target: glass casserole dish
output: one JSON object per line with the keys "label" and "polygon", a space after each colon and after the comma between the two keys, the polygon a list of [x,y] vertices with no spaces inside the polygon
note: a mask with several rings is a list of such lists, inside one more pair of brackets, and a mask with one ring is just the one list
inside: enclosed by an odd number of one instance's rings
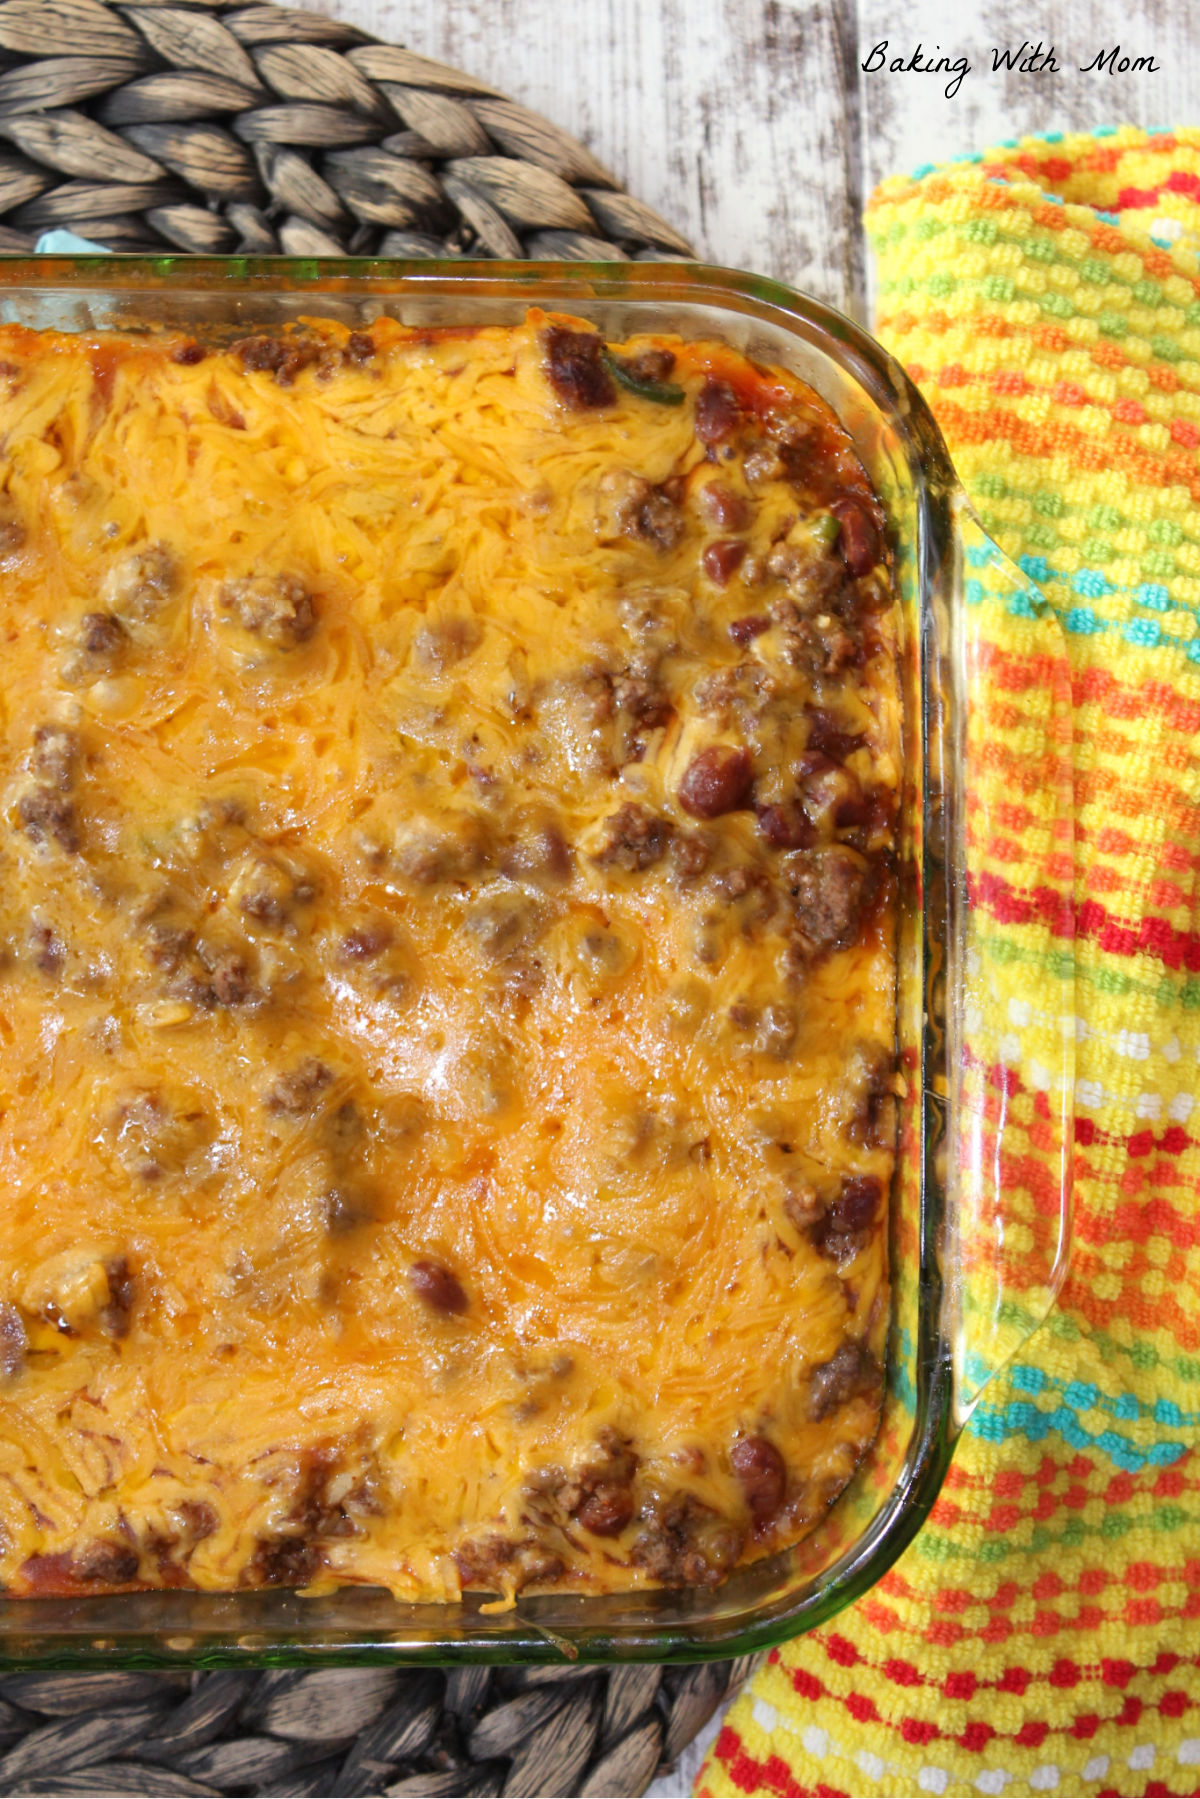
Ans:
{"label": "glass casserole dish", "polygon": [[[999,555],[970,514],[929,411],[898,367],[849,321],[790,290],[752,277],[679,265],[446,265],[83,258],[2,264],[2,321],[67,331],[175,329],[222,340],[320,315],[357,327],[384,313],[412,326],[518,323],[531,303],[589,318],[611,339],[649,330],[720,338],[758,362],[780,364],[815,388],[841,419],[888,514],[904,628],[905,775],[899,856],[898,1051],[905,1088],[891,1217],[892,1314],[884,1414],[879,1436],[850,1487],[816,1531],[795,1548],[742,1569],[716,1589],[595,1596],[538,1595],[502,1612],[474,1595],[453,1606],[408,1604],[362,1588],[307,1600],[280,1589],[219,1594],[163,1590],[84,1599],[0,1599],[0,1667],[403,1661],[684,1659],[745,1653],[815,1625],[875,1582],[913,1536],[933,1505],[957,1435],[985,1384],[1047,1313],[1064,1272],[1068,1233],[1073,1031],[1072,962],[1060,927],[1049,963],[1056,1002],[1047,1008],[1046,957],[1038,962],[1037,1006],[1021,991],[1035,964],[1026,936],[1068,916],[1071,884],[1069,675],[1058,626],[1028,582]],[[980,925],[998,876],[989,862],[1013,825],[1012,766],[1020,770],[1034,916],[1018,922],[1017,942],[993,940]]]}

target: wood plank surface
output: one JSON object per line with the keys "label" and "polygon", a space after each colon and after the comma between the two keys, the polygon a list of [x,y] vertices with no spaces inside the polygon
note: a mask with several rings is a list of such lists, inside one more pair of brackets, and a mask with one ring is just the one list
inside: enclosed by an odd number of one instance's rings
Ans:
{"label": "wood plank surface", "polygon": [[677,224],[705,259],[797,278],[812,291],[841,303],[862,290],[862,252],[857,199],[862,187],[853,8],[786,4],[786,0],[441,0],[435,9],[407,0],[307,0],[308,4],[476,73],[577,135],[631,190]]}
{"label": "wood plank surface", "polygon": [[[1022,133],[1124,122],[1151,126],[1200,120],[1200,6],[1188,0],[1043,0],[1027,15],[1008,0],[440,0],[435,8],[414,0],[307,0],[308,5],[476,73],[573,132],[631,189],[678,225],[706,259],[777,275],[863,316],[866,302],[865,257],[859,219],[864,196],[883,175],[971,151]],[[951,98],[944,91],[951,76],[862,72],[861,65],[884,39],[892,57],[966,56],[973,66]],[[1056,48],[1057,73],[991,72],[992,49],[1017,49],[1023,41]],[[1158,72],[1082,74],[1078,65],[1119,44],[1125,56],[1152,55]]]}

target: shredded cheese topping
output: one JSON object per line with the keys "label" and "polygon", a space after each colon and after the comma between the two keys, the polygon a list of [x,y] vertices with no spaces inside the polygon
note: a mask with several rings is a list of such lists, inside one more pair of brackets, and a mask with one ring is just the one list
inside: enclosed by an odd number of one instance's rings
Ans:
{"label": "shredded cheese topping", "polygon": [[143,1586],[377,1583],[404,1597],[705,1582],[811,1529],[849,1477],[876,1426],[884,1338],[893,1025],[891,846],[899,753],[894,628],[879,510],[842,431],[814,393],[713,343],[646,338],[606,351],[583,324],[533,313],[522,328],[351,333],[330,322],[220,350],[175,339],[0,332],[0,1391],[0,1584],[22,1594]]}

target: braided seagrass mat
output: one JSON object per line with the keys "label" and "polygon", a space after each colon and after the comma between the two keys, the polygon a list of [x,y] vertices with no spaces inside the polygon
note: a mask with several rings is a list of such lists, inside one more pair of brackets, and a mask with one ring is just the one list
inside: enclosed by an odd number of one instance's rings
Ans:
{"label": "braided seagrass mat", "polygon": [[6,1795],[519,1795],[641,1795],[658,1770],[669,1766],[748,1673],[753,1658],[684,1668],[630,1665],[609,1670],[579,1667],[332,1670],[309,1672],[30,1674],[0,1678],[0,1792]]}
{"label": "braided seagrass mat", "polygon": [[0,4],[0,144],[0,244],[0,251],[31,249],[40,233],[60,226],[119,251],[428,257],[452,255],[579,260],[692,255],[686,240],[618,182],[570,135],[476,78],[317,14],[235,0],[160,5],[157,0],[3,0]]}
{"label": "braided seagrass mat", "polygon": [[[480,80],[320,15],[234,0],[165,6],[154,0],[0,0],[0,164],[0,252],[31,250],[42,232],[65,227],[116,251],[592,260],[691,256],[687,241],[617,181],[572,137]],[[365,1669],[295,1672],[32,1674],[0,1678],[0,1793],[86,1795],[642,1794],[657,1772],[668,1768],[750,1670],[747,1660],[685,1668]]]}

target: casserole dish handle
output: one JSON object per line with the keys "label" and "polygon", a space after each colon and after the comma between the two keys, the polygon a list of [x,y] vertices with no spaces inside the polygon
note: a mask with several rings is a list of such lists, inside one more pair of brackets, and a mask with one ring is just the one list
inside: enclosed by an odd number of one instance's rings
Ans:
{"label": "casserole dish handle", "polygon": [[1050,1315],[1067,1273],[1070,1243],[1075,1074],[1074,839],[1071,670],[1061,623],[1041,592],[989,539],[963,499],[957,517],[957,565],[950,637],[951,675],[959,696],[956,735],[944,749],[959,764],[943,790],[955,796],[956,815],[944,820],[952,1006],[945,1014],[950,1043],[945,1179],[949,1204],[945,1294],[947,1337],[953,1349],[956,1420],[963,1424],[989,1381],[1011,1361]]}

